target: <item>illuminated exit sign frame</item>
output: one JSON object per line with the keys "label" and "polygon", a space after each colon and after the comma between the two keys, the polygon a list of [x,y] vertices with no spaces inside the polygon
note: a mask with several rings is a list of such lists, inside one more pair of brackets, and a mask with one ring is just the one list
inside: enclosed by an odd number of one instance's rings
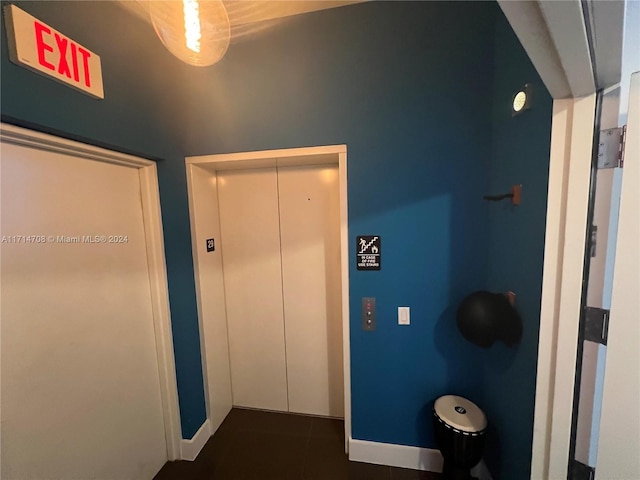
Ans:
{"label": "illuminated exit sign frame", "polygon": [[65,35],[37,19],[14,5],[5,5],[4,10],[10,60],[16,64],[65,84],[99,99],[104,99],[104,94],[100,57]]}

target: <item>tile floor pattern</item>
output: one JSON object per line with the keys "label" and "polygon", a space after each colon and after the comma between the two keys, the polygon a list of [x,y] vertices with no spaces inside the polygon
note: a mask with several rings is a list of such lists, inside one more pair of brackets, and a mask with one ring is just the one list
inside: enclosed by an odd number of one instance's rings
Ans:
{"label": "tile floor pattern", "polygon": [[344,452],[344,439],[343,422],[339,420],[280,413],[265,412],[233,408],[214,436],[210,439],[194,462],[168,462],[153,480],[440,480],[440,474],[349,461]]}

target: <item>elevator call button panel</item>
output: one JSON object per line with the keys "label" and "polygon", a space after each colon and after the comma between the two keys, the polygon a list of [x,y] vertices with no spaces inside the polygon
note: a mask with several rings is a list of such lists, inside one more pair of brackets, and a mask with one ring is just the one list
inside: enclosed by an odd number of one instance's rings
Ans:
{"label": "elevator call button panel", "polygon": [[376,315],[375,298],[371,297],[362,297],[362,326],[363,330],[367,331],[371,331],[375,330],[376,326]]}

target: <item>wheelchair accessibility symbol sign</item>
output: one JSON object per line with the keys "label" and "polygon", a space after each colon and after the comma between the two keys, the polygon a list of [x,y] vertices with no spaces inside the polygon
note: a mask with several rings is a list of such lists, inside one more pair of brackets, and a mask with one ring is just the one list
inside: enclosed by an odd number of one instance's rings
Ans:
{"label": "wheelchair accessibility symbol sign", "polygon": [[357,236],[357,270],[381,270],[381,240],[379,236]]}

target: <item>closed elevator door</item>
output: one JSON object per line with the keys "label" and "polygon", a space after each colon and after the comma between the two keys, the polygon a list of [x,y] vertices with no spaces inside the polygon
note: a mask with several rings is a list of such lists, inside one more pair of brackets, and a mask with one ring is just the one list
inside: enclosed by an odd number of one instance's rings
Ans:
{"label": "closed elevator door", "polygon": [[337,166],[322,165],[218,172],[219,200],[233,398],[233,405],[263,409],[339,417],[343,416],[343,396],[339,195]]}

